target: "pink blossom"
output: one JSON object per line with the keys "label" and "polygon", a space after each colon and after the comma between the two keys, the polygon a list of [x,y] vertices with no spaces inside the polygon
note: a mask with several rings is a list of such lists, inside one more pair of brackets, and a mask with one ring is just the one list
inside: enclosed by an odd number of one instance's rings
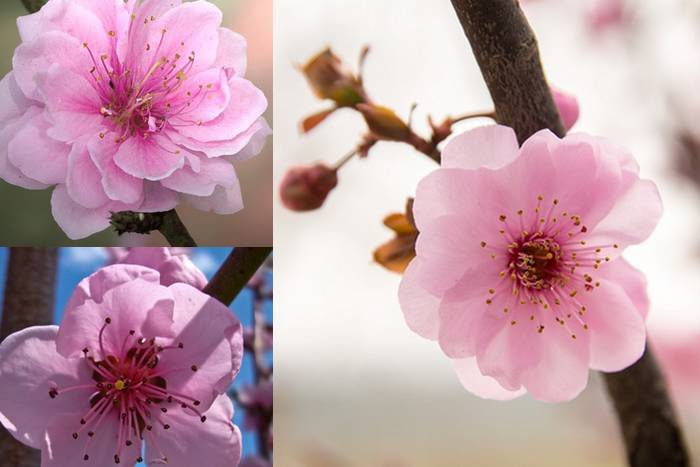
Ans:
{"label": "pink blossom", "polygon": [[555,87],[551,86],[550,89],[557,108],[561,117],[563,123],[568,132],[578,120],[580,111],[578,102],[575,96],[567,93]]}
{"label": "pink blossom", "polygon": [[681,403],[689,403],[695,401],[700,387],[700,366],[698,362],[700,355],[700,329],[678,331],[656,330],[651,329],[650,334],[650,339],[664,373],[674,394]]}
{"label": "pink blossom", "polygon": [[243,208],[239,184],[232,163],[251,157],[260,151],[270,131],[262,116],[267,104],[264,94],[244,77],[246,66],[246,43],[243,37],[221,26],[222,15],[219,9],[207,1],[185,2],[178,0],[51,0],[37,13],[17,19],[22,42],[13,55],[13,69],[0,83],[0,175],[6,182],[30,189],[41,189],[55,185],[52,198],[53,217],[70,238],[82,238],[107,227],[110,211],[132,210],[143,212],[167,211],[184,201],[199,209],[228,215]]}
{"label": "pink blossom", "polygon": [[121,264],[130,264],[146,266],[159,272],[162,285],[168,286],[178,282],[186,283],[200,290],[204,288],[208,282],[206,277],[188,257],[189,249],[174,247],[169,248],[161,247],[142,247],[124,248],[116,247],[108,249],[113,259],[112,263]]}
{"label": "pink blossom", "polygon": [[625,20],[625,0],[592,0],[588,8],[586,15],[586,19],[589,27],[595,32],[599,32],[622,25]]}
{"label": "pink blossom", "polygon": [[289,169],[280,183],[280,197],[283,204],[289,209],[295,211],[308,211],[320,208],[324,203],[328,195],[338,184],[337,170],[320,163],[309,166],[300,166]]}
{"label": "pink blossom", "polygon": [[122,463],[130,466],[142,458],[142,441],[145,445],[145,459],[149,464],[166,463],[171,466],[192,467],[207,458],[207,466],[236,466],[240,458],[240,432],[231,422],[233,406],[224,392],[239,370],[243,351],[240,324],[225,305],[186,284],[161,285],[158,272],[141,266],[114,265],[103,268],[81,282],[68,303],[60,326],[35,326],[12,334],[0,344],[0,421],[17,440],[42,451],[42,467],[104,466]]}
{"label": "pink blossom", "polygon": [[639,178],[637,164],[629,153],[602,139],[582,134],[558,138],[546,129],[535,134],[519,147],[513,130],[503,126],[487,126],[456,136],[442,152],[442,167],[422,180],[417,189],[413,212],[419,233],[416,248],[417,257],[411,262],[400,285],[399,298],[408,326],[422,337],[437,341],[446,355],[455,361],[456,371],[465,388],[482,397],[506,399],[528,392],[539,401],[571,400],[585,388],[589,368],[615,372],[638,360],[645,346],[646,284],[644,276],[619,256],[624,249],[649,237],[660,217],[663,206],[654,183]]}

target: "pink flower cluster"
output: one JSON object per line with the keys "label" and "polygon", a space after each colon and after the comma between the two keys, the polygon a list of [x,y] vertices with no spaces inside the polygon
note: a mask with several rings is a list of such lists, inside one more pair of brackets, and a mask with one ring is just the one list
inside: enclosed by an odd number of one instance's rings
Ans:
{"label": "pink flower cluster", "polygon": [[12,334],[0,344],[0,421],[17,440],[42,451],[42,467],[129,465],[145,460],[149,465],[164,464],[175,467],[193,467],[205,460],[208,467],[237,466],[241,455],[240,431],[232,424],[233,406],[225,391],[240,369],[243,353],[242,326],[226,306],[188,284],[176,283],[166,287],[157,271],[143,266],[117,264],[102,269],[80,282],[66,308],[60,326],[34,326]]}
{"label": "pink flower cluster", "polygon": [[520,148],[513,130],[502,125],[477,128],[454,138],[443,150],[441,168],[427,176],[418,185],[413,212],[419,233],[415,258],[410,264],[400,285],[399,298],[408,326],[419,335],[438,342],[444,353],[454,361],[458,376],[467,389],[485,398],[509,399],[527,392],[539,401],[562,401],[572,399],[586,387],[589,368],[613,372],[635,363],[645,348],[645,319],[648,307],[645,277],[619,255],[629,245],[639,243],[650,235],[662,214],[662,204],[654,183],[639,178],[639,167],[630,154],[605,140],[582,134],[559,138],[546,130],[535,133]]}
{"label": "pink flower cluster", "polygon": [[246,69],[246,43],[243,37],[221,26],[222,12],[208,1],[154,0],[51,0],[37,13],[17,19],[22,42],[13,56],[13,69],[0,83],[0,175],[6,182],[30,189],[43,189],[56,184],[52,197],[52,215],[70,238],[82,238],[107,227],[110,212],[126,210],[153,212],[171,210],[182,200],[199,209],[224,214],[234,213],[243,207],[239,183],[232,163],[258,154],[271,130],[261,116],[267,106],[265,95],[243,76]]}

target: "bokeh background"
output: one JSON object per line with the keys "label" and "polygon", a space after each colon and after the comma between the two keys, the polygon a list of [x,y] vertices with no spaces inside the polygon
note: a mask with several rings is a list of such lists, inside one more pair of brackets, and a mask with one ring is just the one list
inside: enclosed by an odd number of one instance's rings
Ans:
{"label": "bokeh background", "polygon": [[[101,267],[114,261],[106,248],[74,247],[60,249],[59,254],[55,292],[55,306],[54,319],[56,324],[60,324],[64,308],[78,283]],[[199,248],[189,250],[188,255],[194,264],[210,279],[231,252],[231,248]],[[234,422],[241,429],[242,435],[244,457],[260,454],[260,448],[256,432],[248,429],[245,422],[246,410],[234,402]],[[254,293],[247,288],[241,292],[230,306],[231,310],[239,319],[245,329],[254,325],[253,310]],[[240,372],[232,384],[231,391],[240,392],[254,385],[254,363],[250,353],[246,352]],[[9,249],[4,247],[0,249],[0,303],[2,303],[9,255]],[[263,305],[266,321],[271,323],[273,318],[273,306],[271,300],[266,300]],[[269,270],[261,277],[267,287],[272,288],[273,272]],[[268,351],[264,357],[269,365],[272,361],[272,352]],[[138,464],[139,467],[145,466],[145,464]]]}
{"label": "bokeh background", "polygon": [[[257,157],[235,164],[241,184],[245,208],[229,217],[199,211],[182,204],[176,209],[198,244],[209,245],[268,246],[272,244],[272,139]],[[54,221],[50,211],[50,200],[51,190],[32,191],[9,185],[0,179],[0,217],[4,226],[0,231],[0,245],[22,246],[89,245],[165,245],[165,241],[157,231],[147,236],[134,234],[120,237],[107,230],[77,242],[69,240]],[[221,8],[224,14],[224,25],[244,35],[248,41],[248,65],[247,78],[256,84],[267,96],[269,105],[265,115],[269,123],[272,119],[272,0],[210,0]],[[0,4],[0,76],[4,76],[11,68],[13,51],[20,41],[15,22],[17,17],[28,14],[19,0],[3,0]]]}
{"label": "bokeh background", "polygon": [[[372,251],[393,235],[380,222],[387,213],[402,211],[406,198],[414,194],[417,182],[436,167],[433,162],[404,145],[385,143],[375,146],[367,160],[353,160],[341,171],[339,184],[320,211],[302,214],[287,211],[276,198],[274,207],[276,242],[277,301],[275,356],[277,389],[275,396],[276,459],[286,467],[319,467],[624,466],[624,450],[612,410],[599,375],[592,373],[587,390],[572,403],[549,405],[525,397],[511,402],[482,401],[463,390],[438,346],[413,334],[405,324],[396,298],[400,277],[372,263]],[[700,461],[700,231],[700,124],[700,55],[700,2],[688,0],[521,0],[538,38],[549,81],[579,97],[582,115],[574,130],[606,136],[631,149],[641,164],[642,175],[658,183],[665,205],[665,215],[652,237],[643,245],[628,249],[627,259],[647,273],[652,304],[648,324],[651,339],[663,361],[695,461]],[[332,164],[356,145],[365,128],[360,116],[350,110],[339,111],[306,137],[299,134],[299,120],[330,105],[314,98],[297,66],[328,45],[353,67],[363,44],[373,46],[365,67],[365,82],[372,98],[406,117],[413,102],[419,103],[413,119],[417,130],[427,135],[426,114],[442,117],[491,108],[489,95],[449,1],[397,0],[305,0],[277,0],[275,4],[275,186],[290,166],[318,161]],[[484,122],[464,123],[462,129]]]}

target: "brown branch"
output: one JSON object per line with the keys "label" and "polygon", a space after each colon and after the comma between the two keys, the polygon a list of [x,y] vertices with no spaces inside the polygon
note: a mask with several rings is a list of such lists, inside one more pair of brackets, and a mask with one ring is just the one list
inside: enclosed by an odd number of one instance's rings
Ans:
{"label": "brown branch", "polygon": [[269,256],[272,250],[272,247],[236,247],[225,261],[203,291],[225,304],[229,305],[246,285],[251,278]]}
{"label": "brown branch", "polygon": [[[57,248],[10,248],[10,254],[0,333],[0,340],[15,332],[30,326],[51,324],[53,322],[54,292],[57,263]],[[0,429],[0,457],[2,464],[20,467],[37,467],[40,463],[40,452],[17,441],[4,429]]]}
{"label": "brown branch", "polygon": [[516,0],[452,0],[452,3],[477,60],[493,100],[498,122],[514,128],[520,143],[539,130],[548,128],[558,135],[563,136],[565,131],[545,78],[541,63],[536,39]]}
{"label": "brown branch", "polygon": [[171,246],[182,247],[193,247],[197,246],[194,240],[189,233],[186,227],[174,209],[166,212],[144,213],[129,211],[115,212],[111,214],[110,223],[115,230],[120,235],[127,233],[147,234],[158,229]]}
{"label": "brown branch", "polygon": [[[555,106],[540,62],[536,39],[516,0],[451,0],[461,24],[473,50],[495,105],[498,121],[513,128],[521,143],[538,130],[548,128],[561,137],[565,131]],[[613,400],[624,437],[629,464],[633,467],[685,467],[689,465],[689,459],[679,424],[677,420],[661,374],[651,351],[648,347],[643,357],[632,366],[620,372],[604,375],[610,396]]]}

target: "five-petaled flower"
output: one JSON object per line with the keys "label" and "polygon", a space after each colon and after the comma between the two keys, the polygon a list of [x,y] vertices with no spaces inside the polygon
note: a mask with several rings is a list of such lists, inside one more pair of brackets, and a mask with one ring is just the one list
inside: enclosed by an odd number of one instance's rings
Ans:
{"label": "five-petaled flower", "polygon": [[70,238],[82,238],[107,227],[110,211],[154,212],[171,210],[182,200],[200,209],[227,215],[243,208],[239,184],[232,163],[258,154],[271,130],[261,116],[267,105],[264,94],[243,76],[246,69],[246,39],[220,25],[223,17],[219,9],[207,1],[184,2],[180,0],[51,0],[37,13],[17,19],[22,42],[13,56],[13,70],[0,81],[0,177],[8,182],[29,189],[42,189],[56,184],[51,204],[54,218]]}
{"label": "five-petaled flower", "polygon": [[11,335],[0,345],[0,422],[21,442],[42,450],[42,467],[104,466],[118,464],[131,465],[144,459],[149,465],[166,463],[171,466],[192,467],[206,459],[206,466],[225,467],[238,464],[241,446],[239,429],[232,424],[233,406],[225,391],[239,370],[243,353],[241,325],[226,306],[187,284],[161,285],[158,271],[140,266],[118,264],[101,269],[81,282],[68,303],[60,326],[40,326],[28,328]]}
{"label": "five-petaled flower", "polygon": [[513,130],[502,125],[477,128],[454,138],[443,151],[441,167],[419,183],[413,211],[419,234],[416,247],[417,256],[407,269],[398,294],[408,326],[423,337],[438,341],[444,353],[455,361],[457,374],[465,388],[483,397],[506,399],[528,392],[536,399],[547,401],[571,400],[585,388],[589,368],[613,372],[635,363],[645,348],[645,318],[648,306],[645,277],[619,256],[626,246],[644,241],[652,232],[663,210],[655,184],[638,177],[639,168],[630,154],[604,140],[579,133],[560,139],[547,130],[539,131],[519,147]]}

